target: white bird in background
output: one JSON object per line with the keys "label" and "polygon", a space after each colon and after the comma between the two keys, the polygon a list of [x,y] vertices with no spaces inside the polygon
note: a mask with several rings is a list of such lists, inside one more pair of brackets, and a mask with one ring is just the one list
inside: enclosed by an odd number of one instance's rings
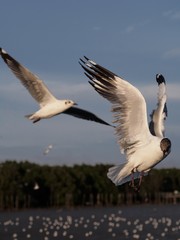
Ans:
{"label": "white bird in background", "polygon": [[0,54],[4,61],[11,70],[26,88],[34,99],[39,103],[40,107],[40,109],[36,112],[32,114],[25,116],[29,119],[34,121],[32,122],[34,123],[42,119],[49,118],[62,113],[71,115],[78,118],[94,121],[102,124],[109,125],[111,124],[109,124],[98,117],[94,114],[90,112],[73,106],[77,104],[71,100],[60,100],[55,97],[48,89],[41,79],[40,80],[37,76],[32,73],[13,58],[4,50],[0,47]]}
{"label": "white bird in background", "polygon": [[38,190],[39,188],[39,184],[37,183],[35,183],[33,188],[34,190]]}
{"label": "white bird in background", "polygon": [[[159,99],[158,106],[153,115],[155,119],[154,124],[157,133],[157,136],[152,135],[149,129],[147,118],[146,102],[143,96],[139,90],[129,83],[110,71],[97,64],[93,61],[85,57],[85,60],[80,59],[80,64],[85,71],[85,75],[91,80],[89,82],[97,92],[112,103],[112,110],[114,118],[114,123],[117,123],[115,130],[122,153],[125,153],[127,162],[118,166],[114,166],[109,169],[107,176],[113,181],[115,185],[121,185],[129,181],[136,191],[139,189],[142,181],[142,177],[147,174],[151,169],[165,158],[171,152],[171,141],[167,138],[163,138],[162,128],[162,117],[164,114],[164,109],[166,97],[165,92],[159,95]],[[135,185],[134,179],[139,178],[139,182],[137,186]],[[161,88],[161,83],[159,83],[159,88]],[[160,136],[158,136],[159,132],[161,132]]]}
{"label": "white bird in background", "polygon": [[53,145],[51,144],[49,144],[46,148],[43,153],[45,155],[47,155],[52,148],[53,148]]}

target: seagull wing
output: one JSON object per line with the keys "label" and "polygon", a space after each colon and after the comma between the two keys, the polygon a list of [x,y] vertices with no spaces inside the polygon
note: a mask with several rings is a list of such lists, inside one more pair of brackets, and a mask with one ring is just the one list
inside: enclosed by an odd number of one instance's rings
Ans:
{"label": "seagull wing", "polygon": [[156,80],[158,84],[158,99],[157,108],[153,110],[150,116],[151,118],[149,125],[150,132],[154,135],[160,137],[164,137],[164,129],[165,131],[164,123],[165,119],[166,121],[167,113],[167,107],[166,102],[167,98],[166,91],[166,84],[165,79],[162,74],[157,74],[156,76]]}
{"label": "seagull wing", "polygon": [[118,137],[118,141],[120,145],[123,154],[124,150],[127,156],[134,151],[137,146],[142,146],[146,144],[152,136],[149,130],[147,119],[146,103],[144,98],[138,89],[126,81],[119,77],[115,74],[92,61],[85,57],[85,60],[80,59],[80,64],[85,71],[85,75],[90,79],[89,83],[92,85],[97,92],[112,103],[112,110],[114,117],[115,123],[117,123],[116,129],[116,133]]}
{"label": "seagull wing", "polygon": [[94,121],[99,123],[111,126],[111,125],[98,117],[94,114],[88,111],[75,107],[72,107],[63,112],[64,114],[68,114],[73,116],[79,118],[86,120]]}
{"label": "seagull wing", "polygon": [[40,105],[42,107],[48,103],[55,100],[56,99],[48,89],[41,79],[39,79],[38,76],[37,76],[31,72],[26,68],[23,66],[13,58],[1,48],[0,49],[0,54],[2,57],[4,61],[15,75],[21,82],[24,85],[31,95]]}

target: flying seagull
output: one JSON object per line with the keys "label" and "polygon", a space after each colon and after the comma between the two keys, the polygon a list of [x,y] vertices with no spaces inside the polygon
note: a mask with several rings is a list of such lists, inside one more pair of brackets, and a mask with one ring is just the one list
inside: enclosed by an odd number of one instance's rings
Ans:
{"label": "flying seagull", "polygon": [[50,118],[56,115],[58,115],[62,113],[74,116],[75,117],[83,119],[88,120],[94,121],[102,124],[109,125],[111,124],[109,124],[98,117],[94,114],[86,110],[81,109],[73,106],[78,104],[71,100],[60,100],[55,97],[49,90],[42,80],[41,80],[35,75],[9,55],[6,51],[1,48],[0,49],[0,54],[4,61],[11,70],[26,88],[34,99],[39,103],[40,109],[36,112],[32,114],[26,115],[27,118],[31,120],[35,123],[42,119]]}
{"label": "flying seagull", "polygon": [[45,155],[47,155],[52,148],[53,148],[53,145],[51,144],[49,144],[46,148],[43,153]]}
{"label": "flying seagull", "polygon": [[164,132],[165,128],[164,125],[164,121],[166,120],[168,112],[167,111],[167,107],[166,102],[167,98],[166,93],[166,84],[164,76],[161,74],[157,74],[156,76],[156,80],[158,84],[159,89],[158,90],[158,99],[157,108],[153,110],[150,116],[151,118],[149,125],[150,132],[155,136],[160,137],[164,137],[165,133]]}
{"label": "flying seagull", "polygon": [[[118,142],[120,146],[121,152],[125,154],[127,162],[118,166],[114,166],[109,169],[107,175],[115,185],[121,185],[127,182],[131,181],[131,185],[135,190],[139,190],[143,176],[148,174],[151,169],[165,158],[171,152],[171,142],[169,139],[162,136],[156,136],[152,135],[149,129],[147,118],[146,102],[141,92],[127,81],[101,66],[84,56],[84,59],[80,59],[80,64],[85,71],[85,75],[91,80],[89,82],[97,92],[112,103],[112,110],[114,118],[114,123],[116,123],[115,131],[118,138]],[[161,118],[163,114],[164,108],[158,107],[158,118]],[[139,178],[138,184],[136,187],[134,179]],[[161,127],[162,121],[159,125],[158,130],[162,129]],[[156,124],[159,121],[155,121]]]}

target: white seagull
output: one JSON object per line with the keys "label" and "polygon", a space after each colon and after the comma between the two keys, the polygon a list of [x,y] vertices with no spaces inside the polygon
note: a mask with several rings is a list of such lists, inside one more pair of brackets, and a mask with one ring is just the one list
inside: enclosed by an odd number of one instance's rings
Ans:
{"label": "white seagull", "polygon": [[53,145],[51,144],[49,144],[46,148],[43,153],[45,155],[47,155],[52,148],[53,148]]}
{"label": "white seagull", "polygon": [[[151,169],[165,158],[171,152],[171,142],[168,138],[164,138],[163,135],[157,136],[152,135],[149,129],[147,118],[146,102],[140,91],[135,87],[125,80],[91,60],[84,56],[85,59],[80,59],[80,64],[85,71],[85,75],[91,80],[89,82],[97,92],[112,103],[112,110],[114,118],[114,123],[118,124],[115,128],[121,150],[125,155],[127,162],[118,166],[114,166],[109,169],[107,175],[114,183],[116,185],[121,185],[129,181],[136,191],[139,189],[143,176],[148,174]],[[166,98],[163,94],[163,98],[159,99],[159,104],[157,110],[157,118],[155,123],[158,133],[162,131],[162,121],[161,121],[164,110],[164,102]],[[138,186],[135,186],[134,181],[135,178],[139,178]]]}
{"label": "white seagull", "polygon": [[39,103],[40,109],[36,112],[32,114],[26,115],[27,118],[33,121],[33,123],[37,122],[42,119],[50,118],[56,115],[58,115],[62,113],[71,115],[78,118],[94,121],[102,124],[109,125],[111,124],[109,124],[98,117],[94,114],[88,111],[75,107],[76,103],[71,100],[60,100],[55,97],[49,90],[42,80],[41,80],[35,75],[9,55],[6,51],[1,48],[0,49],[0,54],[4,61],[11,70],[26,88],[34,99]]}

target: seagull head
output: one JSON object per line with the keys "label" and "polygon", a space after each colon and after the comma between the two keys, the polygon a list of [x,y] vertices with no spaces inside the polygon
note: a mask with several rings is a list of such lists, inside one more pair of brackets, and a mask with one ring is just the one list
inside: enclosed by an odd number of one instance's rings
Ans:
{"label": "seagull head", "polygon": [[156,80],[159,86],[162,82],[163,83],[165,84],[166,83],[165,80],[164,76],[161,74],[156,74]]}
{"label": "seagull head", "polygon": [[66,106],[69,106],[78,105],[78,104],[71,100],[66,100],[64,101]]}
{"label": "seagull head", "polygon": [[160,143],[160,147],[163,153],[163,156],[166,157],[171,151],[171,141],[167,138],[163,138]]}

